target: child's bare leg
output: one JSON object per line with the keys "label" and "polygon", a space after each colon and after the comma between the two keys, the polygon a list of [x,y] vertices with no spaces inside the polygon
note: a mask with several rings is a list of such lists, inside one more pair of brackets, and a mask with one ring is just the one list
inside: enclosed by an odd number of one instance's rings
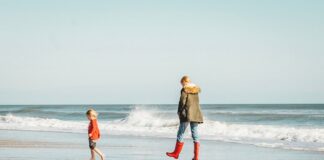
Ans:
{"label": "child's bare leg", "polygon": [[100,156],[101,160],[104,160],[104,154],[97,148],[92,149]]}
{"label": "child's bare leg", "polygon": [[95,160],[95,151],[92,149],[90,149],[91,153],[91,159],[89,160]]}

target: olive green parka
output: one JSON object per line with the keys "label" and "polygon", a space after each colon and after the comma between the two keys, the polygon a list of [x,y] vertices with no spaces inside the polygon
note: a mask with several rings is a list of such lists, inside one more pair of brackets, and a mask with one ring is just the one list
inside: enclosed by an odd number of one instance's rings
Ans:
{"label": "olive green parka", "polygon": [[191,84],[182,88],[181,93],[180,99],[178,107],[178,115],[181,122],[192,122],[203,123],[203,116],[201,110],[201,108],[199,102],[199,94],[201,90],[199,87],[193,84]]}

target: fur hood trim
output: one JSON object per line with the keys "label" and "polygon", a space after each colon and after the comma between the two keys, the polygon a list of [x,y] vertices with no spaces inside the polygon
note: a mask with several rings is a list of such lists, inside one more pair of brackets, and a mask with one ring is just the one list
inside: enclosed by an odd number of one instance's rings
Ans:
{"label": "fur hood trim", "polygon": [[186,93],[191,94],[196,94],[201,92],[201,91],[200,87],[196,85],[191,83],[192,84],[189,84],[185,86],[183,87],[185,88],[183,88]]}

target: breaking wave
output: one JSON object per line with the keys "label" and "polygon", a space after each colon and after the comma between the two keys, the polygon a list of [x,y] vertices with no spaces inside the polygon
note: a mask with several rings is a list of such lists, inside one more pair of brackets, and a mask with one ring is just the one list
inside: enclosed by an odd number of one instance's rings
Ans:
{"label": "breaking wave", "polygon": [[[207,119],[204,124],[200,125],[200,135],[202,139],[224,141],[251,144],[258,146],[267,147],[301,150],[310,150],[323,151],[324,145],[324,128],[289,127],[282,126],[268,125],[239,124],[235,124],[209,120]],[[99,120],[100,127],[102,134],[123,135],[141,136],[172,137],[174,138],[177,130],[178,123],[179,123],[177,118],[169,115],[171,113],[161,112],[159,110],[140,108],[136,107],[128,113],[126,118],[108,121],[103,121]],[[88,122],[86,121],[72,121],[55,119],[51,119],[35,117],[30,117],[16,116],[12,114],[7,114],[0,117],[0,129],[15,130],[49,131],[62,132],[66,132],[85,133],[87,128]],[[190,135],[189,130],[186,134],[188,138]]]}

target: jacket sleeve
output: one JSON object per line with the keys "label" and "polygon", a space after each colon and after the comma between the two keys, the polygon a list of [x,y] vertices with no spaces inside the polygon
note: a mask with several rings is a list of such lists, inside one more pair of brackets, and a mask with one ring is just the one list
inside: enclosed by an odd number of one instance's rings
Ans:
{"label": "jacket sleeve", "polygon": [[183,90],[181,90],[181,94],[178,107],[178,115],[183,115],[183,111],[185,108],[188,94]]}
{"label": "jacket sleeve", "polygon": [[95,133],[97,126],[97,122],[93,120],[91,121],[91,125],[90,129],[89,134],[93,135]]}
{"label": "jacket sleeve", "polygon": [[101,136],[100,133],[100,131],[97,121],[96,124],[96,129],[98,133],[98,138],[102,137]]}

